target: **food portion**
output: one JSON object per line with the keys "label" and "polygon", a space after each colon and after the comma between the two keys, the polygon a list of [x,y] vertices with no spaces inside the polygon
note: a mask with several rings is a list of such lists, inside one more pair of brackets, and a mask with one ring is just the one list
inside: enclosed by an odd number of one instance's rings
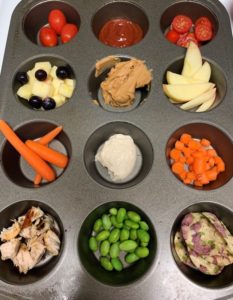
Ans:
{"label": "food portion", "polygon": [[210,64],[206,60],[203,64],[201,53],[198,47],[195,43],[191,42],[187,50],[184,61],[183,68],[180,74],[169,71],[168,70],[166,74],[167,84],[163,84],[163,90],[169,99],[170,102],[176,105],[180,108],[184,110],[191,110],[197,112],[204,112],[209,110],[213,107],[215,103],[217,90],[214,83],[209,82],[211,75],[211,68]]}
{"label": "food portion", "polygon": [[[143,61],[133,58],[127,61],[119,61],[117,57],[115,60],[115,64],[107,75],[107,77],[101,84],[101,89],[103,97],[105,103],[114,107],[128,107],[132,105],[135,99],[136,90],[143,87],[147,87],[149,90],[149,85],[152,80],[152,71],[148,69]],[[108,66],[114,61],[113,56],[111,56],[96,62],[96,70],[104,70],[106,69],[105,65]],[[98,76],[102,73],[98,71],[96,73]]]}
{"label": "food portion", "polygon": [[63,44],[68,42],[75,37],[79,30],[76,24],[74,24],[68,23],[66,17],[62,11],[58,9],[54,9],[50,11],[48,18],[48,25],[46,25],[40,29],[39,34],[39,40],[42,46],[49,47],[53,47],[58,45],[60,40]]}
{"label": "food portion", "polygon": [[61,106],[67,102],[72,96],[74,91],[76,81],[72,77],[72,72],[69,66],[52,66],[50,62],[45,61],[43,62],[37,62],[33,68],[25,72],[20,72],[16,74],[16,81],[22,85],[18,88],[17,93],[18,96],[28,101],[28,104],[34,109],[39,109],[50,110]]}
{"label": "food portion", "polygon": [[132,138],[128,135],[118,134],[113,135],[99,148],[95,157],[95,161],[100,162],[101,165],[106,168],[111,179],[114,182],[127,180],[128,177],[132,174],[136,164],[137,157],[137,153],[136,146]]}
{"label": "food portion", "polygon": [[59,230],[52,216],[43,212],[39,207],[31,207],[25,214],[20,216],[16,219],[12,220],[13,224],[9,227],[2,230],[0,234],[0,238],[2,243],[0,246],[1,258],[3,260],[11,260],[16,268],[17,267],[20,273],[27,274],[27,272],[35,267],[43,258],[47,257],[58,256],[60,249],[60,245]]}
{"label": "food portion", "polygon": [[186,184],[193,185],[199,187],[209,184],[211,181],[215,181],[220,173],[225,171],[225,164],[223,160],[217,153],[211,145],[210,141],[204,138],[200,139],[193,138],[190,134],[186,133],[181,135],[180,139],[175,142],[174,148],[170,151],[169,156],[171,165],[171,169],[174,174]]}
{"label": "food portion", "polygon": [[114,47],[122,48],[134,45],[143,39],[143,32],[141,27],[136,23],[128,19],[124,18],[115,18],[117,19],[112,19],[106,22],[100,30],[99,35],[99,40],[103,43],[109,46]]}
{"label": "food portion", "polygon": [[49,147],[48,145],[62,130],[61,126],[56,128],[48,133],[42,137],[34,141],[30,140],[23,142],[15,133],[10,127],[4,120],[0,120],[0,131],[14,148],[27,162],[33,169],[36,173],[34,181],[34,185],[39,185],[43,179],[44,181],[51,182],[56,179],[56,174],[54,170],[50,165],[51,164],[59,168],[66,168],[68,164],[69,160],[66,155],[55,150]]}
{"label": "food portion", "polygon": [[146,258],[149,254],[149,245],[150,241],[149,226],[141,217],[137,212],[128,210],[122,207],[118,209],[114,207],[108,209],[110,210],[95,221],[89,241],[89,249],[94,252],[101,265],[105,270],[110,271],[115,270],[119,272],[128,267],[137,261]]}
{"label": "food portion", "polygon": [[176,15],[172,21],[170,28],[166,31],[165,36],[170,42],[182,47],[188,47],[191,41],[192,42],[199,46],[208,41],[212,40],[214,34],[214,30],[213,25],[209,18],[204,16],[199,18],[193,23],[192,19],[185,15]]}
{"label": "food portion", "polygon": [[181,223],[180,229],[176,232],[174,240],[174,245],[176,253],[182,263],[203,273],[209,275],[217,275],[221,273],[225,267],[233,263],[233,252],[232,245],[233,237],[222,221],[217,218],[217,216],[209,212],[193,212],[186,214]]}

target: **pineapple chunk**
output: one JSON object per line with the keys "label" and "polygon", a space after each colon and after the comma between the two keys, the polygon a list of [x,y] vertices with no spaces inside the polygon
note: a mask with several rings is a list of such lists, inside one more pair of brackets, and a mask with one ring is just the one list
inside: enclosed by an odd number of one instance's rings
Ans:
{"label": "pineapple chunk", "polygon": [[62,106],[66,101],[66,97],[62,95],[56,94],[58,95],[53,96],[53,100],[54,99],[56,103],[56,107]]}
{"label": "pineapple chunk", "polygon": [[64,83],[62,83],[59,88],[59,94],[60,94],[68,98],[70,98],[72,96],[73,92],[73,87],[70,86]]}
{"label": "pineapple chunk", "polygon": [[36,80],[35,76],[35,72],[33,70],[29,70],[27,73],[27,74],[29,78],[29,82],[32,86],[33,84]]}
{"label": "pineapple chunk", "polygon": [[44,62],[39,62],[35,63],[34,69],[33,67],[34,72],[34,74],[37,70],[42,69],[48,74],[50,73],[52,67],[50,62],[46,61]]}
{"label": "pineapple chunk", "polygon": [[54,79],[58,79],[57,78],[56,74],[57,66],[53,66],[50,72],[50,76]]}
{"label": "pineapple chunk", "polygon": [[48,82],[39,81],[35,81],[33,85],[32,86],[32,94],[38,96],[42,98],[42,99],[48,97],[51,93],[52,92],[51,90],[52,86],[50,81]]}
{"label": "pineapple chunk", "polygon": [[67,78],[67,79],[64,80],[65,84],[72,87],[74,90],[75,86],[75,80]]}
{"label": "pineapple chunk", "polygon": [[32,85],[28,83],[20,87],[17,91],[17,95],[22,98],[29,100],[29,99],[32,95]]}
{"label": "pineapple chunk", "polygon": [[52,82],[53,90],[53,96],[54,96],[59,94],[59,88],[62,83],[64,83],[64,81],[60,79],[56,78],[54,78]]}

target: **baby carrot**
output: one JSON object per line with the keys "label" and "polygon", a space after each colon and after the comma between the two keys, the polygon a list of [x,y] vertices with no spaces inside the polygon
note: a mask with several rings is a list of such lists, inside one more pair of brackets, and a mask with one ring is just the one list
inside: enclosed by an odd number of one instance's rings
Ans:
{"label": "baby carrot", "polygon": [[50,148],[35,141],[29,140],[27,140],[25,144],[32,150],[36,153],[43,159],[61,168],[65,168],[67,166],[68,162],[68,157],[62,153]]}
{"label": "baby carrot", "polygon": [[63,129],[62,126],[59,126],[57,127],[51,131],[49,132],[45,135],[38,139],[37,142],[39,142],[41,144],[46,145],[50,143],[62,130]]}
{"label": "baby carrot", "polygon": [[33,181],[35,185],[39,185],[42,179],[41,175],[37,173],[36,174],[34,178],[34,181]]}
{"label": "baby carrot", "polygon": [[55,174],[52,168],[39,156],[25,145],[8,125],[4,120],[0,120],[0,130],[5,137],[9,142],[20,154],[29,164],[32,168],[44,178],[48,181],[51,181],[55,180]]}

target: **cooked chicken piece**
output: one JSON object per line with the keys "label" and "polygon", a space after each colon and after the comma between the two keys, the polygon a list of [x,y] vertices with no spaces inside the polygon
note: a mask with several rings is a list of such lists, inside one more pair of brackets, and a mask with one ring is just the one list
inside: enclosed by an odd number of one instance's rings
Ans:
{"label": "cooked chicken piece", "polygon": [[37,236],[37,231],[38,233],[36,226],[34,225],[30,225],[32,226],[29,226],[25,228],[22,229],[20,233],[20,236],[26,239],[30,239],[36,236]]}
{"label": "cooked chicken piece", "polygon": [[33,222],[40,218],[44,215],[44,212],[38,207],[31,207],[33,208],[29,209],[25,216],[25,219],[23,223],[22,228],[25,228],[31,225],[32,223]]}
{"label": "cooked chicken piece", "polygon": [[48,230],[44,235],[44,240],[46,248],[49,253],[54,256],[58,255],[60,247],[60,240],[56,233],[55,234],[52,230]]}
{"label": "cooked chicken piece", "polygon": [[17,255],[14,257],[13,262],[16,267],[18,267],[20,273],[24,273],[25,274],[34,266],[34,262],[27,247],[24,243],[22,243]]}
{"label": "cooked chicken piece", "polygon": [[11,239],[11,240],[4,243],[0,246],[1,258],[2,260],[13,259],[16,255],[18,252],[20,245],[20,240],[18,239]]}
{"label": "cooked chicken piece", "polygon": [[37,226],[37,232],[38,230],[37,234],[38,236],[46,232],[50,229],[53,229],[54,227],[54,222],[53,218],[49,215],[45,215],[43,219],[42,218],[38,225]]}
{"label": "cooked chicken piece", "polygon": [[39,263],[44,254],[46,249],[44,243],[43,245],[43,240],[39,239],[37,239],[32,242],[30,242],[30,253],[31,257],[34,262],[34,266],[33,267],[38,263]]}
{"label": "cooked chicken piece", "polygon": [[16,221],[14,221],[13,225],[11,227],[7,228],[3,228],[2,233],[1,231],[0,237],[2,241],[8,241],[16,237],[17,237],[17,236],[20,232],[21,228],[18,222]]}
{"label": "cooked chicken piece", "polygon": [[25,218],[25,216],[19,216],[17,220],[17,221],[22,228],[22,226],[23,225]]}

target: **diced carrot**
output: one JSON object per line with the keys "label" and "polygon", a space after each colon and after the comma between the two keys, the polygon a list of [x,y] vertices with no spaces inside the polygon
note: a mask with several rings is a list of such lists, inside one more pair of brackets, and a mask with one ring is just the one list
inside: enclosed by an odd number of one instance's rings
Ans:
{"label": "diced carrot", "polygon": [[184,148],[184,144],[178,140],[177,140],[175,144],[175,148],[179,150],[183,150]]}
{"label": "diced carrot", "polygon": [[206,171],[206,159],[203,157],[199,157],[201,158],[195,158],[193,164],[192,163],[193,170],[196,174],[200,174]]}
{"label": "diced carrot", "polygon": [[217,152],[213,149],[208,149],[207,152],[208,156],[213,157],[217,156]]}
{"label": "diced carrot", "polygon": [[179,162],[184,163],[186,163],[186,158],[184,156],[180,156],[179,161]]}
{"label": "diced carrot", "polygon": [[187,174],[187,178],[189,178],[191,180],[196,180],[196,176],[194,172],[188,172]]}
{"label": "diced carrot", "polygon": [[209,180],[212,181],[216,180],[218,174],[217,169],[218,168],[214,167],[213,168],[207,171],[206,170],[206,174]]}
{"label": "diced carrot", "polygon": [[202,187],[203,185],[200,181],[196,180],[194,182],[195,187],[196,186]]}
{"label": "diced carrot", "polygon": [[183,183],[187,184],[191,184],[192,182],[193,181],[189,178],[187,176],[184,180],[183,178]]}
{"label": "diced carrot", "polygon": [[182,151],[183,152],[185,157],[187,158],[190,157],[192,152],[190,148],[184,147]]}
{"label": "diced carrot", "polygon": [[170,153],[170,158],[174,160],[174,161],[178,161],[180,159],[181,155],[181,151],[177,149],[173,148]]}
{"label": "diced carrot", "polygon": [[203,184],[204,186],[204,184],[208,184],[209,182],[209,178],[207,174],[205,173],[207,172],[204,172],[198,175],[197,176],[197,180]]}
{"label": "diced carrot", "polygon": [[183,144],[188,145],[189,142],[192,138],[193,137],[189,134],[185,133],[181,135],[180,140]]}
{"label": "diced carrot", "polygon": [[184,170],[184,164],[180,162],[175,162],[172,166],[172,171],[176,174],[181,174]]}
{"label": "diced carrot", "polygon": [[197,141],[192,139],[192,140],[189,141],[188,146],[190,149],[194,150],[198,150],[202,147],[201,146],[200,142]]}
{"label": "diced carrot", "polygon": [[203,146],[207,147],[211,145],[210,141],[208,139],[202,138],[200,142],[202,146]]}
{"label": "diced carrot", "polygon": [[202,158],[203,156],[203,152],[198,150],[196,152],[195,150],[192,154],[193,157],[196,158]]}
{"label": "diced carrot", "polygon": [[187,158],[186,161],[188,165],[191,165],[193,163],[194,159],[191,155],[190,157]]}
{"label": "diced carrot", "polygon": [[185,178],[187,177],[187,172],[185,171],[181,172],[183,173],[178,174],[178,175],[182,181],[186,179]]}
{"label": "diced carrot", "polygon": [[212,168],[215,164],[215,159],[212,157],[210,157],[208,161],[209,166]]}
{"label": "diced carrot", "polygon": [[225,163],[223,162],[221,162],[217,164],[217,168],[218,174],[220,172],[224,172],[225,170]]}

